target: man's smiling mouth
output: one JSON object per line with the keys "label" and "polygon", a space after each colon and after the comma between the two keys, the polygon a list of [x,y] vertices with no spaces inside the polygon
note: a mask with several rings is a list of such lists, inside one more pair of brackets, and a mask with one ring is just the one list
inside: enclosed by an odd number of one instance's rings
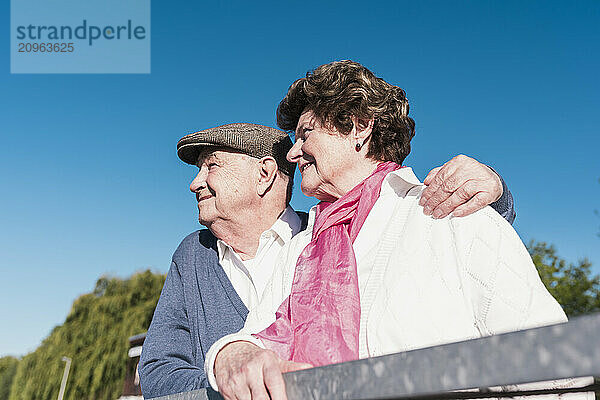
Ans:
{"label": "man's smiling mouth", "polygon": [[212,197],[211,195],[206,195],[202,196],[198,196],[197,201],[200,202],[204,200],[208,199]]}

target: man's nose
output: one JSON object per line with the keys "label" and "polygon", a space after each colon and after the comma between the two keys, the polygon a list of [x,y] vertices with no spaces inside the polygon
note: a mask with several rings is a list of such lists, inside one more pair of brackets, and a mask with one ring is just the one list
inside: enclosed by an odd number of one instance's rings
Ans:
{"label": "man's nose", "polygon": [[207,174],[205,169],[204,168],[200,168],[197,175],[191,183],[190,186],[190,191],[194,193],[196,193],[203,188],[206,187],[206,176]]}
{"label": "man's nose", "polygon": [[301,151],[302,144],[302,140],[296,140],[296,141],[292,147],[288,152],[286,156],[286,157],[288,161],[293,163],[297,163],[302,154],[302,149]]}

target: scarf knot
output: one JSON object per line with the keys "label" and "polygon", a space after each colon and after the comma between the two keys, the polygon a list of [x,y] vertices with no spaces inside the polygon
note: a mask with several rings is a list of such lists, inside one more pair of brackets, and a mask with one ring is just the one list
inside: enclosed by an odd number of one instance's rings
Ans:
{"label": "scarf knot", "polygon": [[360,305],[356,259],[352,245],[369,213],[379,196],[383,180],[388,173],[401,167],[390,161],[378,165],[374,172],[345,195],[332,203],[321,202],[317,206],[312,238],[300,255],[297,262],[290,294],[277,310],[275,322],[256,336],[262,340],[266,347],[276,352],[282,359],[309,363],[316,366],[358,359],[359,353]]}

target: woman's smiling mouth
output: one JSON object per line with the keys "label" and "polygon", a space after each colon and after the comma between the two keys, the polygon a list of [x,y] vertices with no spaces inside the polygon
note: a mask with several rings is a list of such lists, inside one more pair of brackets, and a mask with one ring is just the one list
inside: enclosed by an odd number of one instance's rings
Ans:
{"label": "woman's smiling mouth", "polygon": [[301,173],[308,167],[314,163],[312,162],[308,162],[304,164],[300,166],[299,165],[299,169]]}

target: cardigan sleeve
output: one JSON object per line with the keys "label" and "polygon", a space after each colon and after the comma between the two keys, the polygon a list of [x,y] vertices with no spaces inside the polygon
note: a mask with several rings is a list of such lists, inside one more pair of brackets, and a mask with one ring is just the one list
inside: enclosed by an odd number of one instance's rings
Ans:
{"label": "cardigan sleeve", "polygon": [[141,387],[144,398],[150,398],[202,388],[208,385],[203,367],[194,365],[194,358],[192,338],[190,331],[190,325],[185,305],[181,274],[176,263],[172,262],[171,267],[169,271],[149,329],[144,343],[139,366],[139,372]]}
{"label": "cardigan sleeve", "polygon": [[558,302],[552,297],[543,284],[529,254],[518,235],[510,225],[496,213],[488,207],[472,215],[464,218],[452,218],[452,222],[457,249],[460,254],[464,281],[468,287],[467,291],[477,325],[483,335],[489,335],[563,322],[567,320],[566,316]]}
{"label": "cardigan sleeve", "polygon": [[491,169],[497,174],[501,181],[503,191],[501,197],[496,201],[490,204],[493,209],[511,224],[513,224],[516,217],[516,213],[514,207],[514,200],[512,194],[509,190],[506,183],[500,174],[491,167],[487,166]]}
{"label": "cardigan sleeve", "polygon": [[[463,257],[464,279],[469,289],[477,326],[483,335],[489,335],[566,322],[567,318],[559,303],[552,297],[543,284],[527,250],[513,228],[487,207],[471,217],[463,219],[457,218],[452,221],[455,230],[457,246]],[[593,377],[582,377],[490,388],[493,392],[580,387],[593,383]],[[594,400],[594,392],[572,393],[564,397],[572,400]],[[552,395],[546,397],[551,400],[560,400],[566,395]],[[526,400],[528,397],[515,397],[520,400]]]}

